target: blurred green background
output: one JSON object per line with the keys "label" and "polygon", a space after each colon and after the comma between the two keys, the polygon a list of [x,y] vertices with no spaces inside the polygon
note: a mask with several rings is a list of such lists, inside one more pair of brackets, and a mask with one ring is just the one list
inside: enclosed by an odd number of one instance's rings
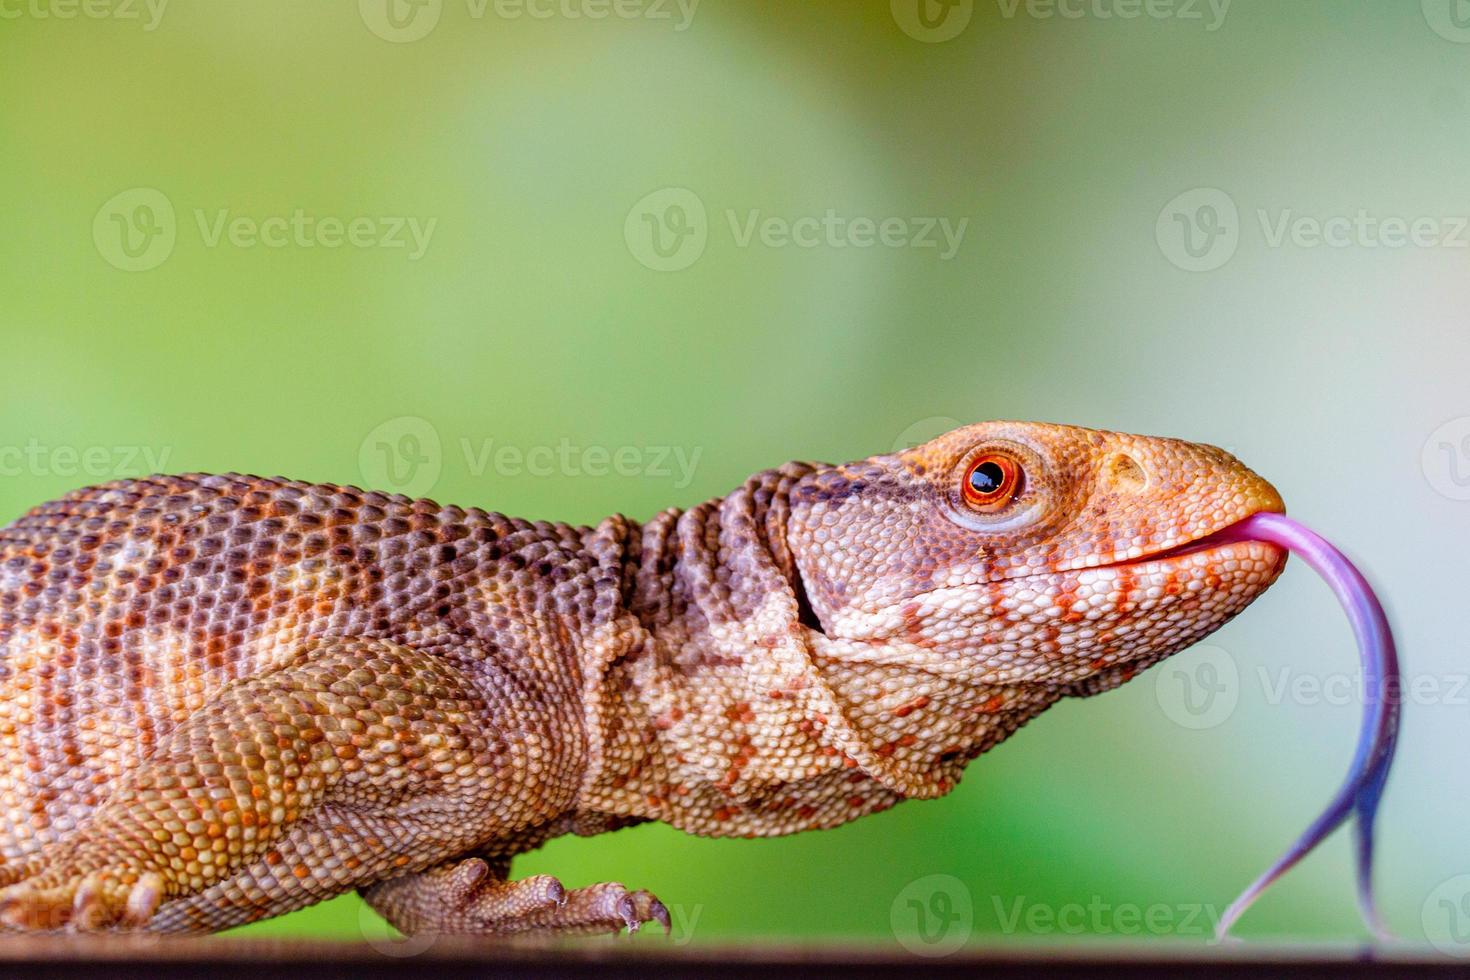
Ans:
{"label": "blurred green background", "polygon": [[[236,470],[377,486],[530,517],[585,521],[699,502],[786,458],[857,458],[933,435],[952,421],[1014,416],[1180,436],[1227,446],[1276,483],[1296,514],[1363,559],[1396,619],[1408,671],[1429,693],[1406,706],[1401,756],[1382,814],[1381,900],[1401,935],[1467,952],[1470,857],[1466,636],[1470,514],[1470,193],[1470,12],[1463,3],[1301,4],[1151,0],[804,2],[581,0],[263,2],[0,0],[0,513],[8,517],[77,485],[149,471]],[[1299,564],[1243,617],[1195,650],[1104,697],[1059,705],[973,767],[954,795],[790,840],[710,842],[651,825],[597,839],[561,839],[516,865],[578,884],[614,878],[654,890],[675,907],[675,942],[835,936],[932,944],[934,929],[978,943],[1140,935],[1204,942],[1214,915],[1317,813],[1346,768],[1359,712],[1351,634],[1324,587]],[[1359,936],[1345,833],[1262,900],[1240,933],[1325,939]],[[250,929],[256,934],[385,935],[353,896]]]}

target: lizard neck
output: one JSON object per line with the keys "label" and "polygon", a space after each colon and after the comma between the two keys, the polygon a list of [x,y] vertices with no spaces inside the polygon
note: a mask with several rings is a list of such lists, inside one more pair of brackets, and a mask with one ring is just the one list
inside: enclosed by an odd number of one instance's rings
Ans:
{"label": "lizard neck", "polygon": [[661,820],[692,833],[720,836],[768,836],[839,824],[911,797],[934,797],[950,791],[965,763],[993,742],[1016,703],[998,689],[960,683],[865,657],[872,652],[823,635],[805,600],[804,587],[787,543],[791,487],[819,467],[792,464],[756,475],[731,494],[682,512],[668,511],[624,534],[623,593],[629,628],[615,648],[602,643],[587,670],[589,763],[578,806],[587,811]]}
{"label": "lizard neck", "polygon": [[792,485],[819,468],[813,464],[790,463],[778,469],[759,472],[731,494],[705,502],[686,511],[671,509],[659,514],[628,539],[625,580],[627,607],[647,629],[659,634],[673,626],[708,626],[743,621],[775,595],[789,597],[797,609],[796,621],[819,626],[807,602],[805,589],[786,539]]}

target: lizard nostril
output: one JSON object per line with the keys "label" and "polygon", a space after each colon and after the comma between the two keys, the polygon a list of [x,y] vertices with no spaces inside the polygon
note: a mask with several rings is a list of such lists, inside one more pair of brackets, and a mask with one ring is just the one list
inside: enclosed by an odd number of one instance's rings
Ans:
{"label": "lizard nostril", "polygon": [[1127,453],[1116,453],[1106,463],[1106,472],[1110,480],[1121,489],[1136,491],[1144,489],[1148,482],[1146,473],[1137,460]]}

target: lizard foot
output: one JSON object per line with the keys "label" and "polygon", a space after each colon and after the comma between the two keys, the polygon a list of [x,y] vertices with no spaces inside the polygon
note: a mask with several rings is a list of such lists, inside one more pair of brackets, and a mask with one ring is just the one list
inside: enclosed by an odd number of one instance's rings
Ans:
{"label": "lizard foot", "polygon": [[449,872],[442,885],[444,902],[449,917],[460,920],[462,925],[490,927],[504,920],[558,907],[566,901],[566,890],[558,879],[547,875],[539,875],[513,881],[504,880],[492,874],[488,864],[480,858],[469,858],[460,862]]}
{"label": "lizard foot", "polygon": [[671,928],[670,916],[666,906],[648,891],[629,889],[619,883],[601,883],[568,891],[562,904],[528,913],[500,925],[500,931],[510,933],[540,932],[568,934],[617,933],[626,930],[629,935],[637,932],[645,923],[658,922],[667,934]]}
{"label": "lizard foot", "polygon": [[631,890],[618,883],[604,883],[568,891],[558,879],[544,874],[517,880],[507,880],[508,861],[493,865],[478,857],[469,857],[420,872],[383,880],[362,891],[368,903],[404,934],[431,933],[486,935],[636,933],[643,924],[657,921],[668,933],[671,921],[667,908],[648,891]]}
{"label": "lizard foot", "polygon": [[55,882],[43,875],[0,889],[0,923],[11,929],[26,931],[52,931],[66,928],[75,931],[96,931],[117,927],[142,927],[152,918],[164,897],[164,880],[158,873],[114,872],[98,871]]}

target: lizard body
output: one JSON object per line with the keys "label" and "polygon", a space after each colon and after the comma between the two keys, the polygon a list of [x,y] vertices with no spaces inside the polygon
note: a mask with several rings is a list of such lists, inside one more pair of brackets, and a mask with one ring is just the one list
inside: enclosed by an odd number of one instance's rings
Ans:
{"label": "lizard body", "polygon": [[949,793],[966,764],[1063,696],[1101,692],[1220,627],[1276,579],[1286,552],[1268,542],[1207,540],[1250,514],[1282,510],[1276,490],[1222,450],[1183,442],[1045,424],[997,422],[964,427],[915,449],[839,466],[794,463],[758,474],[727,496],[639,523],[615,515],[590,528],[529,521],[350,488],[233,475],[154,477],[81,490],[33,510],[0,533],[0,919],[13,928],[215,930],[292,910],[355,888],[399,929],[483,933],[603,931],[668,917],[654,896],[609,882],[569,891],[549,876],[510,880],[510,858],[562,833],[593,834],[652,819],[704,836],[768,836],[833,826],[906,800]]}

